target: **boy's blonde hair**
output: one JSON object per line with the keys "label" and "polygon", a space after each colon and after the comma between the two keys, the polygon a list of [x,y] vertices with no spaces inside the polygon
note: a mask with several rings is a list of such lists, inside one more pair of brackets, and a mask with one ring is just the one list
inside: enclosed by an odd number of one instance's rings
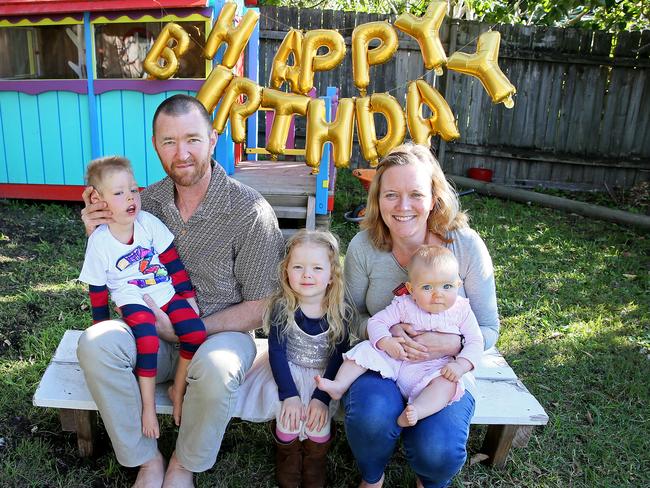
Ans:
{"label": "boy's blonde hair", "polygon": [[101,186],[107,176],[112,173],[120,171],[125,171],[134,176],[133,168],[130,162],[127,158],[119,156],[107,156],[93,160],[87,165],[85,179],[87,185],[92,186],[99,192],[101,193]]}
{"label": "boy's blonde hair", "polygon": [[440,269],[450,270],[457,275],[459,274],[459,267],[457,259],[449,249],[438,245],[421,245],[416,251],[409,262],[408,267],[409,281],[413,278],[412,274],[417,272],[423,268],[435,269],[442,270]]}
{"label": "boy's blonde hair", "polygon": [[345,336],[346,330],[354,319],[354,310],[350,305],[350,301],[346,299],[347,294],[339,257],[339,245],[337,239],[331,232],[323,231],[302,229],[288,239],[285,248],[285,254],[278,267],[279,287],[270,300],[264,315],[264,329],[268,333],[271,327],[271,321],[276,319],[281,337],[286,335],[290,328],[295,326],[294,315],[299,306],[299,298],[295,291],[290,287],[288,276],[288,265],[292,251],[296,246],[305,245],[327,249],[331,268],[331,283],[328,285],[323,304],[328,324],[328,342],[331,351]]}

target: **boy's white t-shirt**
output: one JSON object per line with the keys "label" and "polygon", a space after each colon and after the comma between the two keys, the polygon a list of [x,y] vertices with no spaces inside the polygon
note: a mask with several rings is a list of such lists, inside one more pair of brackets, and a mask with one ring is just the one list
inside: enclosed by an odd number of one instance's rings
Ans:
{"label": "boy's white t-shirt", "polygon": [[143,304],[142,295],[148,293],[158,306],[164,305],[173,297],[175,290],[166,269],[159,261],[159,254],[165,251],[173,241],[174,236],[160,220],[148,212],[140,211],[136,217],[134,224],[133,244],[123,244],[114,237],[106,224],[100,225],[91,235],[88,240],[84,262],[79,280],[88,284],[97,286],[106,285],[115,304],[120,307],[126,304]]}

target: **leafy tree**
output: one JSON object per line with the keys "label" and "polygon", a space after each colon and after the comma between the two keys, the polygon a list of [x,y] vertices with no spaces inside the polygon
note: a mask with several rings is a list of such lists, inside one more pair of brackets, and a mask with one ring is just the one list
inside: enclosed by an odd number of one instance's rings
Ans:
{"label": "leafy tree", "polygon": [[[565,27],[569,26],[614,31],[639,30],[650,29],[650,2],[646,0],[516,0],[449,0],[451,17],[496,23],[543,25]],[[261,0],[262,4],[270,5],[297,6],[303,8],[321,8],[379,13],[400,13],[407,11],[417,14],[423,13],[431,0],[414,1],[410,0]]]}

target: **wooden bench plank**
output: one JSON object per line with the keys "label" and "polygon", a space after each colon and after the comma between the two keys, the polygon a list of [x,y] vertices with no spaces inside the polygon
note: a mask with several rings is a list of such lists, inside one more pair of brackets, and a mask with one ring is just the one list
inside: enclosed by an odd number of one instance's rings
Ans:
{"label": "wooden bench plank", "polygon": [[[484,354],[481,364],[476,369],[476,410],[471,424],[488,425],[545,425],[548,421],[548,417],[543,408],[517,377],[497,350],[493,348]],[[33,402],[36,406],[85,410],[96,410],[97,408],[88,390],[76,357],[76,348],[81,332],[68,330],[65,334],[33,397]],[[171,414],[172,410],[171,403],[166,393],[168,384],[158,384],[156,391],[156,411],[162,414]],[[268,347],[266,339],[255,339],[258,356],[267,351]]]}

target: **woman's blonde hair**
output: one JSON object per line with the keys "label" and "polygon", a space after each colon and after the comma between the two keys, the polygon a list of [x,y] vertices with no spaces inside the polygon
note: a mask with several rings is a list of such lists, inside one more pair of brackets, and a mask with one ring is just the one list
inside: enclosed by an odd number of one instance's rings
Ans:
{"label": "woman's blonde hair", "polygon": [[381,216],[379,204],[381,180],[383,175],[387,169],[398,166],[421,165],[431,174],[431,187],[434,204],[427,221],[428,229],[444,241],[449,241],[446,237],[446,232],[467,226],[468,218],[465,212],[461,210],[457,193],[447,180],[437,160],[427,147],[412,143],[407,143],[394,148],[382,159],[377,168],[377,172],[370,185],[367,201],[365,218],[362,222],[361,227],[368,230],[372,244],[379,250],[388,251],[392,249],[392,241],[389,230]]}
{"label": "woman's blonde hair", "polygon": [[299,306],[299,296],[290,286],[288,276],[288,266],[292,251],[295,247],[303,245],[324,248],[328,253],[331,269],[331,281],[325,294],[323,306],[328,324],[328,343],[331,350],[343,340],[349,327],[354,319],[354,310],[350,305],[345,287],[342,268],[339,257],[339,246],[337,238],[331,232],[323,231],[302,229],[288,239],[285,248],[285,254],[278,267],[279,287],[270,300],[264,315],[264,329],[269,334],[272,320],[279,329],[280,336],[284,337],[291,327],[296,327],[294,316]]}

